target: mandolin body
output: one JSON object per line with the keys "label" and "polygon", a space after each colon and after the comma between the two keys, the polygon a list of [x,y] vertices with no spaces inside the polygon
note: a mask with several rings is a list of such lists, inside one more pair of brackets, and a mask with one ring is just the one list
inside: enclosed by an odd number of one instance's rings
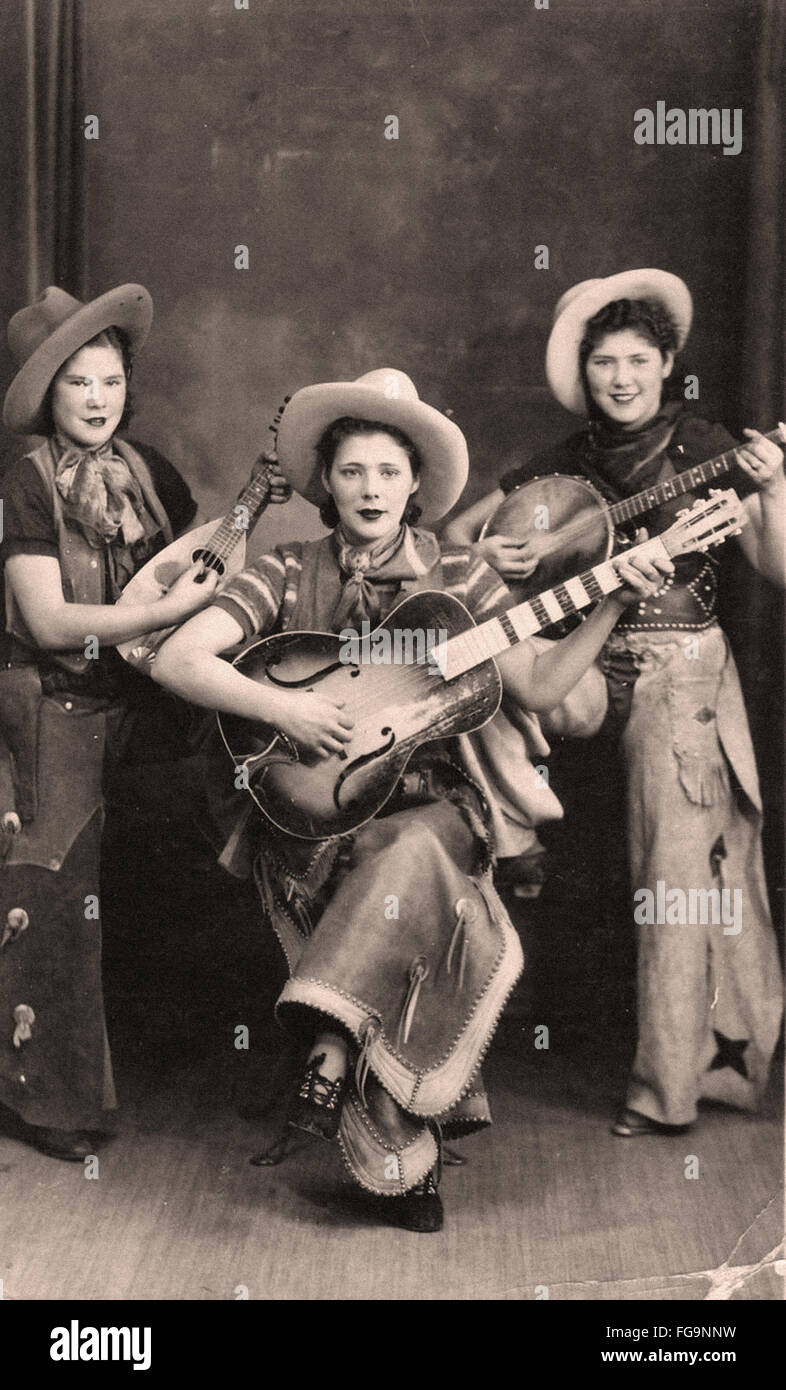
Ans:
{"label": "mandolin body", "polygon": [[[446,632],[449,637],[476,625],[464,605],[451,595],[428,591],[407,597],[369,637],[369,651],[357,661],[347,660],[348,644],[332,633],[286,633],[260,640],[233,662],[243,674],[260,684],[297,692],[317,691],[344,704],[344,711],[355,721],[354,734],[342,753],[311,761],[299,758],[291,742],[270,727],[227,714],[218,715],[220,731],[237,769],[246,767],[248,788],[261,810],[279,828],[302,839],[320,839],[350,832],[374,816],[387,802],[414,751],[423,743],[479,728],[496,713],[501,697],[501,682],[495,661],[489,659],[447,682],[434,661],[395,661],[395,651],[403,652],[404,635]],[[385,643],[394,658],[375,664],[374,655]],[[421,639],[419,651],[426,653],[426,639]]]}
{"label": "mandolin body", "polygon": [[[131,578],[117,601],[119,605],[136,604],[149,604],[157,601],[192,564],[203,557],[219,522],[211,521],[179,537],[154,556]],[[117,644],[118,653],[130,664],[146,672],[158,649],[174,629],[170,627],[142,635]],[[242,533],[233,548],[216,567],[219,574],[219,589],[244,568],[246,553],[246,536]]]}

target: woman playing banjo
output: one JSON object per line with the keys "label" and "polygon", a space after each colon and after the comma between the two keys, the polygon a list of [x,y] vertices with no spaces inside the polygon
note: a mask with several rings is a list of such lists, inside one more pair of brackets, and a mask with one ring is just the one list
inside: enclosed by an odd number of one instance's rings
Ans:
{"label": "woman playing banjo", "polygon": [[[491,1122],[479,1066],[522,964],[519,942],[492,884],[488,806],[462,761],[456,739],[417,750],[384,808],[353,833],[305,841],[260,821],[253,868],[265,911],[286,954],[289,976],[277,1003],[278,1020],[309,1049],[304,1074],[290,1112],[291,1124],[327,1139],[337,1138],[355,1181],[380,1198],[384,1218],[419,1232],[436,1231],[443,1223],[437,1184],[439,1136],[469,1133]],[[458,597],[477,621],[510,607],[510,593],[492,570],[466,547],[441,547],[431,530],[414,525],[421,512],[433,524],[455,503],[467,479],[466,440],[454,423],[419,399],[412,381],[400,371],[382,369],[352,381],[311,386],[296,393],[284,411],[276,446],[282,472],[295,489],[320,508],[331,533],[317,542],[280,545],[231,582],[209,609],[191,619],[161,647],[153,677],[188,700],[275,727],[312,762],[340,757],[354,730],[351,708],[313,689],[258,683],[220,656],[234,646],[271,630],[341,632],[377,625],[405,595],[433,589]],[[672,565],[641,559],[620,564],[621,594],[607,598],[582,627],[538,657],[526,641],[508,650],[498,663],[506,694],[534,710],[554,706],[587,669],[627,604],[655,591]]]}
{"label": "woman playing banjo", "polygon": [[[605,645],[602,661],[626,766],[628,845],[632,888],[638,891],[638,1043],[625,1102],[612,1131],[625,1138],[690,1125],[701,1097],[753,1110],[762,1096],[782,1014],[778,961],[765,888],[761,844],[761,803],[754,756],[736,667],[715,611],[715,562],[699,555],[682,557],[657,594],[629,608]],[[578,284],[559,301],[545,359],[548,382],[561,405],[588,420],[579,432],[503,476],[498,487],[446,528],[453,542],[469,543],[512,584],[526,579],[538,566],[537,538],[497,535],[478,540],[479,531],[513,490],[532,479],[558,473],[589,478],[610,508],[734,447],[726,430],[686,412],[680,401],[664,401],[664,386],[690,328],[692,305],[687,287],[676,276],[656,270],[637,270]],[[784,456],[774,441],[747,429],[748,442],[735,457],[755,489],[743,503],[749,519],[738,541],[751,565],[773,583],[784,585]],[[725,888],[740,906],[740,925],[691,925],[649,920],[642,904],[656,899],[659,885],[707,894]],[[647,522],[659,532],[685,502],[675,486]]]}

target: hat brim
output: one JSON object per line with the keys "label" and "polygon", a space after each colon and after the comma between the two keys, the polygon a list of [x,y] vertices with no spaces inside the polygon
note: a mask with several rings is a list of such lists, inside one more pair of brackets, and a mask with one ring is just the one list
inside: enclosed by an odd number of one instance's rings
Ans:
{"label": "hat brim", "polygon": [[39,433],[46,427],[41,415],[44,399],[55,374],[69,358],[95,336],[111,327],[117,327],[127,333],[131,350],[136,351],[146,340],[152,323],[153,311],[152,298],[143,286],[131,283],[110,291],[80,308],[53,331],[28,358],[12,381],[6,394],[2,418],[8,429],[21,434]]}
{"label": "hat brim", "polygon": [[327,494],[321,479],[315,448],[322,434],[333,421],[348,416],[392,426],[406,434],[418,450],[423,466],[416,500],[422,511],[424,521],[437,521],[455,504],[466,486],[469,465],[466,441],[459,427],[439,411],[418,400],[387,396],[377,389],[352,382],[338,382],[307,386],[295,394],[284,411],[278,431],[277,454],[281,470],[294,488],[317,507],[325,501]]}
{"label": "hat brim", "polygon": [[619,299],[653,299],[663,304],[675,322],[678,337],[677,350],[681,349],[688,337],[692,320],[692,299],[686,284],[676,275],[653,268],[628,271],[593,282],[562,310],[553,326],[546,351],[546,376],[553,394],[564,407],[575,414],[587,415],[587,406],[579,366],[579,348],[589,319],[607,304]]}

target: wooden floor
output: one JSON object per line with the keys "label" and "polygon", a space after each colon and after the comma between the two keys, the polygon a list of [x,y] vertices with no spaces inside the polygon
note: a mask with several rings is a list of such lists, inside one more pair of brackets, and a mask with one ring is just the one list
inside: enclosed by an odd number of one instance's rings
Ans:
{"label": "wooden floor", "polygon": [[[0,1220],[0,1271],[6,1299],[127,1299],[226,1300],[246,1296],[251,1299],[535,1299],[546,1285],[552,1300],[774,1298],[783,1292],[774,1264],[782,1230],[780,1123],[776,1114],[756,1119],[709,1109],[689,1136],[624,1141],[610,1136],[607,1123],[616,1097],[614,1078],[543,1053],[521,1065],[517,1029],[507,1028],[490,1067],[497,1123],[491,1132],[463,1143],[467,1166],[447,1169],[442,1184],[447,1224],[439,1235],[420,1236],[380,1225],[357,1198],[333,1147],[314,1141],[276,1170],[249,1166],[248,1157],[274,1129],[237,1114],[237,1077],[216,1067],[173,1072],[136,1099],[121,1136],[100,1155],[98,1178],[86,1178],[81,1167],[46,1158],[10,1136],[0,1138],[3,1208]],[[698,1157],[699,1178],[684,1177],[687,1154]]]}
{"label": "wooden floor", "polygon": [[[157,830],[154,848],[138,833],[113,845],[110,828],[105,860],[122,871],[103,886],[108,1019],[123,1110],[123,1133],[100,1154],[98,1176],[35,1152],[0,1120],[0,1275],[5,1299],[345,1300],[469,1299],[550,1300],[773,1299],[784,1292],[775,1261],[783,1258],[781,1065],[774,1069],[769,1100],[758,1118],[709,1107],[689,1135],[620,1140],[609,1133],[634,1046],[633,945],[627,920],[616,926],[597,888],[597,863],[571,855],[569,874],[556,859],[550,885],[535,906],[513,902],[528,964],[497,1035],[485,1069],[496,1122],[491,1130],[461,1143],[467,1166],[446,1168],[442,1186],[446,1215],[444,1232],[424,1237],[380,1224],[354,1188],[334,1147],[315,1140],[277,1169],[252,1167],[248,1157],[277,1134],[278,1117],[264,1114],[264,1102],[286,1079],[281,1038],[270,1018],[283,973],[279,954],[261,927],[253,890],[229,883],[206,848]],[[545,1022],[550,1030],[548,1051],[534,1049],[534,1029]],[[234,1048],[236,1025],[250,1027],[249,1051]],[[685,1177],[688,1156],[698,1159],[698,1179]]]}

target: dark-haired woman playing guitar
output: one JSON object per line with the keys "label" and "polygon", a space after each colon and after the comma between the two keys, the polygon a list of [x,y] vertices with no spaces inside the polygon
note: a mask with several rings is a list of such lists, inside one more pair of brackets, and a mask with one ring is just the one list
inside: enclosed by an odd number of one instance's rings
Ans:
{"label": "dark-haired woman playing guitar", "polygon": [[[738,673],[715,613],[716,563],[703,555],[683,556],[658,593],[628,610],[606,643],[602,657],[616,733],[620,734],[627,775],[628,849],[638,937],[638,1044],[626,1099],[612,1130],[621,1137],[663,1132],[692,1123],[700,1097],[754,1110],[764,1089],[781,1018],[780,974],[764,879],[761,846],[761,799]],[[663,401],[664,386],[691,324],[691,298],[681,279],[657,270],[638,270],[577,285],[559,300],[545,366],[552,391],[565,408],[588,418],[583,429],[502,477],[499,487],[447,527],[445,537],[474,547],[512,585],[537,576],[539,536],[478,535],[507,496],[530,480],[560,474],[589,479],[614,515],[626,499],[630,516],[658,502],[643,519],[652,534],[662,530],[692,495],[686,471],[735,447],[725,429],[687,413],[679,401]],[[749,519],[738,541],[749,562],[769,581],[784,587],[784,483],[782,451],[773,440],[747,429],[747,444],[736,450],[736,462],[754,487],[743,503]],[[652,920],[659,899],[674,889],[705,895],[726,891],[739,910],[736,920],[678,922],[676,908]]]}
{"label": "dark-haired woman playing guitar", "polygon": [[[479,1067],[522,964],[520,945],[489,877],[493,855],[487,802],[464,765],[457,739],[430,743],[415,753],[383,809],[351,833],[304,840],[257,820],[254,869],[264,907],[286,955],[290,975],[277,1004],[278,1019],[309,1049],[304,1075],[289,1115],[294,1126],[327,1139],[338,1137],[346,1163],[359,1184],[379,1197],[384,1218],[421,1233],[440,1229],[443,1213],[437,1187],[440,1134],[466,1134],[491,1122]],[[432,532],[415,525],[421,507],[429,522],[445,514],[461,494],[467,475],[466,441],[456,425],[422,401],[404,373],[382,369],[353,382],[328,383],[300,390],[285,409],[276,444],[281,471],[296,490],[320,508],[331,533],[316,543],[280,545],[231,582],[213,605],[169,638],[154,661],[153,677],[191,701],[275,727],[308,761],[340,756],[363,712],[320,692],[318,677],[291,690],[274,668],[264,686],[219,655],[246,639],[276,630],[360,633],[365,621],[375,627],[406,595],[433,589],[459,598],[476,620],[483,620],[511,606],[511,596],[496,574],[467,547],[441,547]],[[516,702],[537,710],[555,705],[587,669],[627,603],[654,591],[672,565],[621,562],[622,595],[606,597],[586,624],[541,656],[523,640],[498,659],[504,689]]]}

